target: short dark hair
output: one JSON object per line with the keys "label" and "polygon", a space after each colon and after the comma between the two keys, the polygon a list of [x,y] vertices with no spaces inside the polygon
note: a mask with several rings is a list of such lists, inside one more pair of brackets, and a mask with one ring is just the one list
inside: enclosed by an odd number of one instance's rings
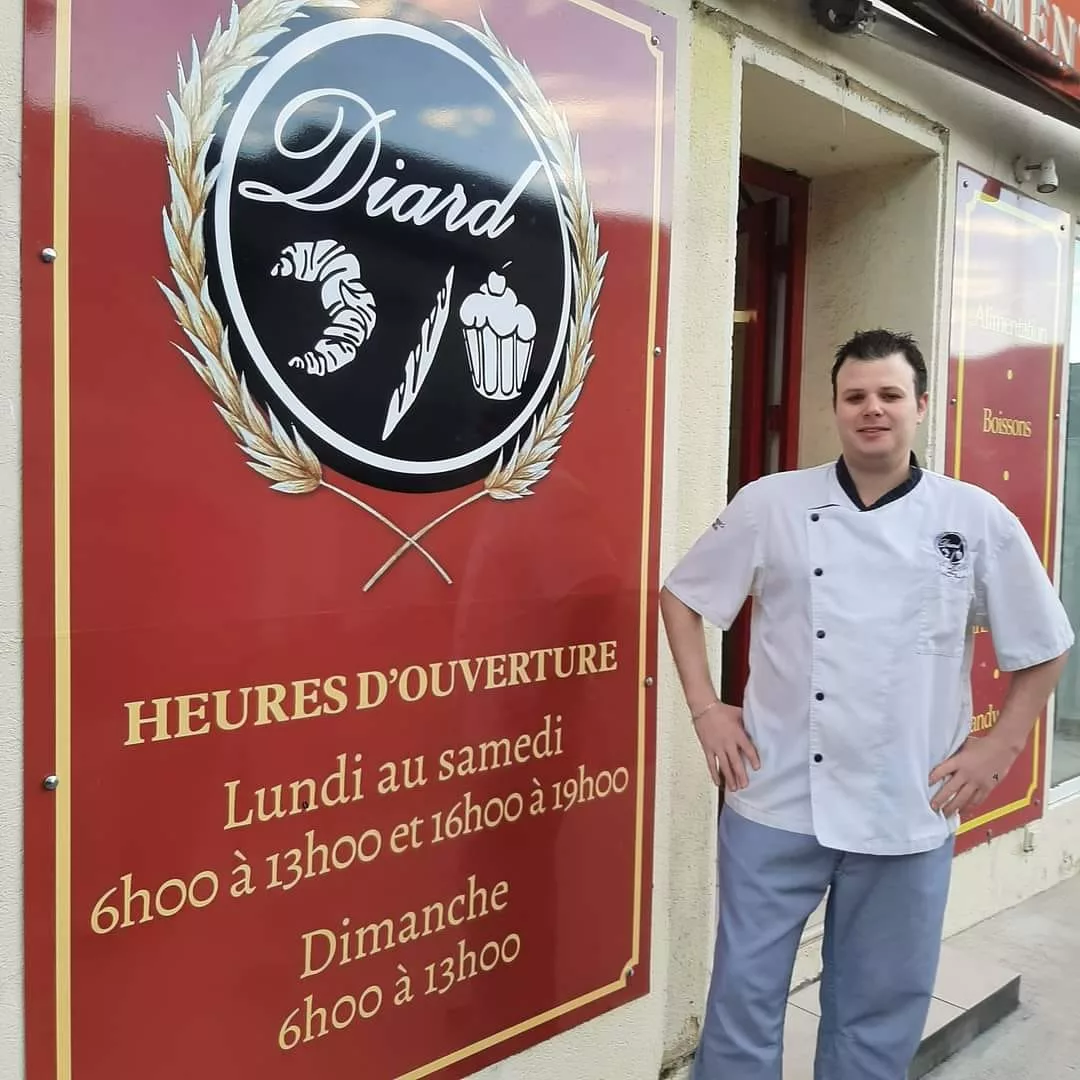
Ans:
{"label": "short dark hair", "polygon": [[876,329],[859,332],[837,350],[831,372],[832,393],[834,404],[836,399],[838,371],[847,360],[863,361],[880,360],[896,354],[902,355],[913,369],[916,397],[921,398],[928,391],[928,377],[926,363],[917,342],[911,334],[891,331],[886,329]]}

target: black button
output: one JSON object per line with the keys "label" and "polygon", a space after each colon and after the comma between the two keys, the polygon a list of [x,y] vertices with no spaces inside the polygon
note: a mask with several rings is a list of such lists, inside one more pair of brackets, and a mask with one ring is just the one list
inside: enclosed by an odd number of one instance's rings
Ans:
{"label": "black button", "polygon": [[812,513],[810,519],[812,522],[816,522],[820,520],[820,515],[817,513]]}
{"label": "black button", "polygon": [[823,761],[823,756],[819,753],[814,755],[813,759],[815,763],[819,763]]}
{"label": "black button", "polygon": [[822,639],[826,637],[826,632],[823,630],[818,630],[816,635],[818,639]]}
{"label": "black button", "polygon": [[815,576],[819,577],[823,575],[823,568],[815,568],[813,572]]}
{"label": "black button", "polygon": [[818,692],[814,695],[817,701],[823,701],[826,695],[822,692]]}

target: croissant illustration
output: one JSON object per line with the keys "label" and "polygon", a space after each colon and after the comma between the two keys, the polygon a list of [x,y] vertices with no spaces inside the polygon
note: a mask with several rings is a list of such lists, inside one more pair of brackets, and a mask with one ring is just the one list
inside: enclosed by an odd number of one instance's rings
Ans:
{"label": "croissant illustration", "polygon": [[354,360],[360,347],[370,335],[376,323],[375,296],[363,285],[359,260],[341,244],[332,239],[313,242],[297,242],[286,247],[271,272],[272,276],[292,277],[301,282],[319,284],[322,304],[331,320],[312,349],[289,360],[290,367],[304,368],[309,375],[323,376],[335,372]]}

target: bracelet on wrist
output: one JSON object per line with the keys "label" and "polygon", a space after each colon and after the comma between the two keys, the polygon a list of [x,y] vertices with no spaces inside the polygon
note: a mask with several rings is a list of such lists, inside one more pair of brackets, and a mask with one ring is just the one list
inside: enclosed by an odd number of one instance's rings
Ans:
{"label": "bracelet on wrist", "polygon": [[692,722],[696,723],[703,715],[712,709],[721,705],[721,703],[718,699],[711,702],[696,713],[692,713]]}

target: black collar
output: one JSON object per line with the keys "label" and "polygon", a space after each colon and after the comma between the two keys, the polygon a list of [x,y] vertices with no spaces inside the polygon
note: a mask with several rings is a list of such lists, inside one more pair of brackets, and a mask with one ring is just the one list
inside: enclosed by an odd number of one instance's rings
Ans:
{"label": "black collar", "polygon": [[864,505],[842,455],[838,460],[836,466],[837,477],[841,487],[852,502],[860,511],[865,511],[877,509],[902,497],[914,489],[921,480],[922,474],[916,455],[912,451],[908,477],[869,506]]}

